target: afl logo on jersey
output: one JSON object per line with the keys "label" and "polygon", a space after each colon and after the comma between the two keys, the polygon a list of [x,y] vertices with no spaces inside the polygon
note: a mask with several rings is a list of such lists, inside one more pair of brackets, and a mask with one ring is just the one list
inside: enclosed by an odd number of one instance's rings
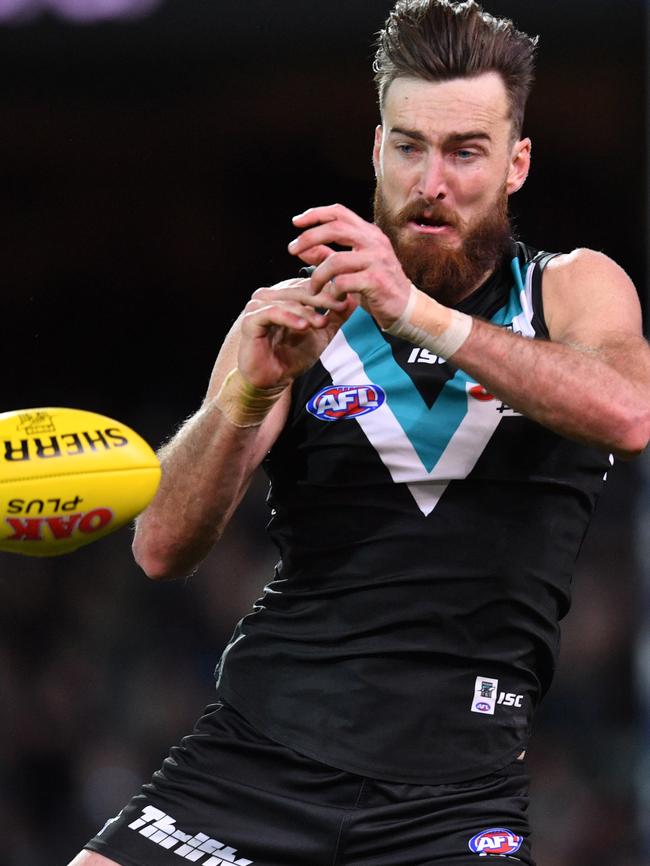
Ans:
{"label": "afl logo on jersey", "polygon": [[308,412],[323,421],[335,421],[355,418],[370,413],[381,407],[385,400],[385,393],[382,388],[374,384],[365,384],[363,385],[333,385],[323,389],[310,399],[306,406]]}
{"label": "afl logo on jersey", "polygon": [[523,837],[520,836],[505,828],[490,828],[475,835],[469,842],[469,847],[472,852],[481,856],[494,855],[499,855],[504,856],[513,854],[519,850],[523,842]]}

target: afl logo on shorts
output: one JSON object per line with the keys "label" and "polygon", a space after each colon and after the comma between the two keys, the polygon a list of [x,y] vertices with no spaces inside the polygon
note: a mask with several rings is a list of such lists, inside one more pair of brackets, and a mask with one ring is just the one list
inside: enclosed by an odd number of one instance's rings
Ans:
{"label": "afl logo on shorts", "polygon": [[480,702],[475,705],[475,709],[480,712],[490,712],[491,706],[489,703],[484,702]]}
{"label": "afl logo on shorts", "polygon": [[385,400],[385,393],[380,386],[372,384],[363,385],[333,385],[323,389],[310,399],[306,406],[308,412],[323,421],[335,421],[355,418],[370,413],[381,407]]}
{"label": "afl logo on shorts", "polygon": [[519,850],[523,842],[523,837],[520,836],[505,828],[490,828],[475,835],[469,842],[469,847],[472,852],[481,856],[494,855],[499,855],[504,856],[513,854]]}

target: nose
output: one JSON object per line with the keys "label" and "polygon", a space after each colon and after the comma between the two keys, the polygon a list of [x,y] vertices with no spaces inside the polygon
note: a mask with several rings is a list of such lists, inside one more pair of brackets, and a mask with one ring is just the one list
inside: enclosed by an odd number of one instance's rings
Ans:
{"label": "nose", "polygon": [[448,188],[446,174],[444,165],[444,161],[441,155],[434,153],[430,153],[422,168],[420,176],[418,179],[418,193],[420,197],[433,201],[434,200],[442,201],[448,196]]}

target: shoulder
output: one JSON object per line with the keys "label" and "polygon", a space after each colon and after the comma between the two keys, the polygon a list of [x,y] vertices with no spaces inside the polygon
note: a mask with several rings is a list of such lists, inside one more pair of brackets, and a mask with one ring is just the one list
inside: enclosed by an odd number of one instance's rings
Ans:
{"label": "shoulder", "polygon": [[571,252],[559,254],[549,261],[546,272],[552,275],[555,280],[600,278],[604,276],[615,279],[622,279],[631,284],[630,279],[621,266],[604,253],[586,248],[577,248]]}
{"label": "shoulder", "polygon": [[633,282],[622,267],[605,254],[591,249],[580,248],[568,253],[559,255],[550,260],[545,270],[542,286],[545,315],[551,339],[566,339],[575,329],[582,332],[594,327],[641,334],[641,313],[638,295]]}

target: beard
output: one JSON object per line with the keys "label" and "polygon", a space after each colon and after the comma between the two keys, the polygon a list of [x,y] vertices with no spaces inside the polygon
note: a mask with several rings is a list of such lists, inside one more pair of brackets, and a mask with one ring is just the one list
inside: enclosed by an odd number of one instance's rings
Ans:
{"label": "beard", "polygon": [[[508,197],[504,183],[492,208],[472,224],[466,224],[452,211],[439,201],[430,201],[423,198],[411,203],[396,213],[392,212],[386,203],[381,184],[378,180],[374,197],[374,222],[389,238],[405,273],[415,286],[447,306],[454,306],[474,291],[495,268],[510,246],[512,230],[508,216]],[[462,244],[457,248],[451,247],[434,235],[427,234],[405,237],[404,229],[410,221],[423,220],[435,224],[447,224],[458,232]]]}

